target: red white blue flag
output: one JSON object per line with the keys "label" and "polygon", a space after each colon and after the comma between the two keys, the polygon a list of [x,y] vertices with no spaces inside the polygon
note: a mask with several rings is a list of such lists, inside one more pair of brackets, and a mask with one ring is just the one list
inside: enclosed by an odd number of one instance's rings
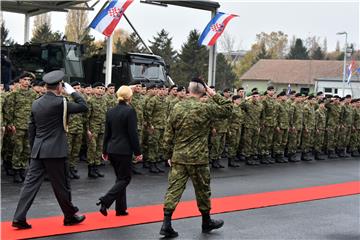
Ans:
{"label": "red white blue flag", "polygon": [[217,39],[220,37],[228,23],[232,18],[237,17],[238,17],[238,15],[222,13],[223,12],[218,12],[211,20],[206,27],[202,33],[198,41],[199,45],[203,45],[212,46],[216,43]]}
{"label": "red white blue flag", "polygon": [[101,11],[100,11],[90,24],[90,27],[98,31],[108,37],[112,34],[114,30],[124,13],[127,8],[133,1],[134,0],[119,1],[121,0],[113,0]]}
{"label": "red white blue flag", "polygon": [[347,79],[347,83],[350,84],[351,79],[352,75],[356,70],[356,64],[354,60],[354,58],[349,66],[348,65],[347,74],[348,78]]}

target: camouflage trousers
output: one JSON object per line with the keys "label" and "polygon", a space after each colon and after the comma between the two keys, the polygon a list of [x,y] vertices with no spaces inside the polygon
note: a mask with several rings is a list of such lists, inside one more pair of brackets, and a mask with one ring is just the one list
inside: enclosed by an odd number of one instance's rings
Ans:
{"label": "camouflage trousers", "polygon": [[337,142],[338,132],[336,128],[337,127],[328,127],[326,131],[326,142],[327,150],[330,151],[335,151],[335,150],[337,146]]}
{"label": "camouflage trousers", "polygon": [[210,146],[211,144],[210,153],[210,159],[212,160],[216,160],[220,158],[222,153],[224,150],[225,149],[226,133],[216,133],[215,135],[210,137]]}
{"label": "camouflage trousers", "polygon": [[68,156],[69,164],[70,168],[76,168],[78,160],[79,160],[79,155],[82,144],[83,135],[82,133],[78,134],[67,133],[68,147]]}
{"label": "camouflage trousers", "polygon": [[294,129],[294,130],[290,129],[288,133],[287,147],[287,151],[289,154],[293,154],[296,153],[297,150],[299,145],[300,139],[299,141],[299,136],[301,136],[301,130],[298,130]]}
{"label": "camouflage trousers", "polygon": [[288,138],[288,129],[282,129],[276,130],[276,128],[274,132],[273,145],[273,153],[276,154],[284,154]]}
{"label": "camouflage trousers", "polygon": [[360,129],[354,129],[356,130],[352,130],[350,139],[349,148],[350,151],[355,151],[360,149]]}
{"label": "camouflage trousers", "polygon": [[101,157],[103,149],[103,138],[104,134],[102,133],[92,132],[92,138],[88,141],[88,145],[87,158],[88,165],[93,166],[97,166],[101,164]]}
{"label": "camouflage trousers", "polygon": [[161,141],[164,131],[163,129],[159,129],[155,128],[153,132],[148,134],[148,140],[147,145],[148,143],[148,148],[147,150],[148,154],[147,158],[149,162],[154,163],[159,162],[160,160],[160,156],[162,152]]}
{"label": "camouflage trousers", "polygon": [[17,170],[18,169],[25,169],[27,165],[30,155],[30,148],[28,140],[28,130],[16,129],[16,132],[13,137],[14,137],[14,147],[12,155],[12,163],[13,169]]}
{"label": "camouflage trousers", "polygon": [[243,143],[243,152],[245,156],[245,157],[249,157],[253,155],[258,155],[258,150],[259,132],[260,132],[258,128],[244,128]]}
{"label": "camouflage trousers", "polygon": [[239,144],[241,136],[241,127],[239,128],[234,127],[230,127],[227,138],[228,144],[228,158],[235,158],[237,154]]}
{"label": "camouflage trousers", "polygon": [[303,128],[301,139],[301,148],[302,152],[308,153],[307,152],[311,151],[312,147],[313,147],[314,129],[307,129],[307,131],[304,129]]}
{"label": "camouflage trousers", "polygon": [[324,147],[325,137],[325,132],[324,130],[320,130],[319,129],[315,130],[314,138],[316,139],[313,141],[313,145],[314,149],[316,152],[320,152],[323,151]]}
{"label": "camouflage trousers", "polygon": [[338,139],[337,146],[338,149],[345,149],[349,146],[350,142],[351,132],[352,128],[350,127],[343,127],[345,128],[340,128],[338,135]]}
{"label": "camouflage trousers", "polygon": [[173,163],[169,172],[168,181],[169,185],[165,196],[164,209],[173,211],[176,207],[179,202],[184,191],[186,187],[186,184],[189,178],[191,179],[195,192],[197,203],[198,209],[203,212],[209,212],[211,208],[210,195],[211,197],[210,180],[210,170],[209,165],[189,165],[177,164]]}
{"label": "camouflage trousers", "polygon": [[264,155],[269,155],[272,151],[273,143],[274,131],[274,127],[272,126],[264,126],[266,127],[262,128],[260,133],[258,146],[259,152],[259,154]]}
{"label": "camouflage trousers", "polygon": [[6,133],[5,132],[3,139],[3,145],[1,150],[1,154],[3,161],[6,161],[10,162],[12,161],[12,157],[14,146],[14,137],[12,134]]}

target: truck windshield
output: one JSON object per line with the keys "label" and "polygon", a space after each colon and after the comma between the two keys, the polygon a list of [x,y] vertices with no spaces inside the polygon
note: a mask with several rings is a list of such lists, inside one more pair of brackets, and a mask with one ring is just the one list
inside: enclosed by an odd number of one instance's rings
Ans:
{"label": "truck windshield", "polygon": [[135,79],[147,79],[157,81],[165,81],[165,70],[163,66],[158,64],[148,64],[132,63],[130,65],[132,77]]}
{"label": "truck windshield", "polygon": [[78,50],[79,51],[76,45],[65,44],[67,45],[65,45],[66,53],[66,59],[70,61],[77,61],[81,60],[79,58],[79,54]]}

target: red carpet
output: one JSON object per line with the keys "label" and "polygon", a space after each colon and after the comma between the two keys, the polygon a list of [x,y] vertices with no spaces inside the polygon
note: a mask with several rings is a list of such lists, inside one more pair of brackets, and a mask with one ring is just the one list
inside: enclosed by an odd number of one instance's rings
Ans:
{"label": "red carpet", "polygon": [[[1,222],[1,240],[32,238],[87,231],[126,226],[162,221],[163,217],[163,204],[158,205],[142,206],[128,209],[130,215],[123,217],[116,217],[114,211],[109,211],[109,215],[105,217],[98,212],[85,213],[87,218],[81,225],[66,227],[62,225],[63,217],[59,216],[33,219],[27,221],[32,225],[32,229],[26,230],[16,230],[11,227],[11,222]],[[286,204],[330,198],[358,194],[360,193],[360,181],[349,182],[329,185],[278,191],[253,194],[248,194],[212,199],[212,214],[237,211]],[[186,201],[179,204],[174,215],[174,219],[193,217],[201,215],[199,214],[195,201]]]}

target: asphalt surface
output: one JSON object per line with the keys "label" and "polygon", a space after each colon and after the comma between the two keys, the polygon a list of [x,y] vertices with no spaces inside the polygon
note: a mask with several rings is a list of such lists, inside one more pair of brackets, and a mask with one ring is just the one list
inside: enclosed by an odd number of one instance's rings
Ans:
{"label": "asphalt surface", "polygon": [[[213,217],[225,219],[225,227],[211,234],[201,234],[201,218],[190,218],[173,221],[173,226],[180,234],[179,239],[345,239],[360,239],[360,199],[359,195],[327,199],[258,209],[220,214]],[[307,162],[254,166],[243,166],[239,168],[228,168],[212,170],[212,197],[221,197],[252,193],[326,185],[360,180],[360,158],[346,158],[341,159]],[[73,201],[79,208],[81,212],[88,212],[99,211],[95,204],[100,196],[106,192],[112,185],[114,181],[114,174],[111,166],[105,165],[101,170],[106,174],[104,178],[94,180],[87,178],[87,168],[84,162],[79,163],[80,180],[71,180]],[[128,196],[128,207],[157,204],[162,203],[167,186],[167,173],[155,175],[138,166],[143,175],[134,175],[132,180],[127,190]],[[50,239],[159,239],[159,230],[162,223],[152,223],[126,227],[49,237]],[[44,182],[28,214],[28,218],[34,218],[58,215],[63,215],[56,201],[49,182]],[[12,178],[5,176],[2,172],[1,181],[1,221],[11,221],[15,209],[22,184],[12,184]],[[196,198],[190,180],[181,200],[191,200]]]}

